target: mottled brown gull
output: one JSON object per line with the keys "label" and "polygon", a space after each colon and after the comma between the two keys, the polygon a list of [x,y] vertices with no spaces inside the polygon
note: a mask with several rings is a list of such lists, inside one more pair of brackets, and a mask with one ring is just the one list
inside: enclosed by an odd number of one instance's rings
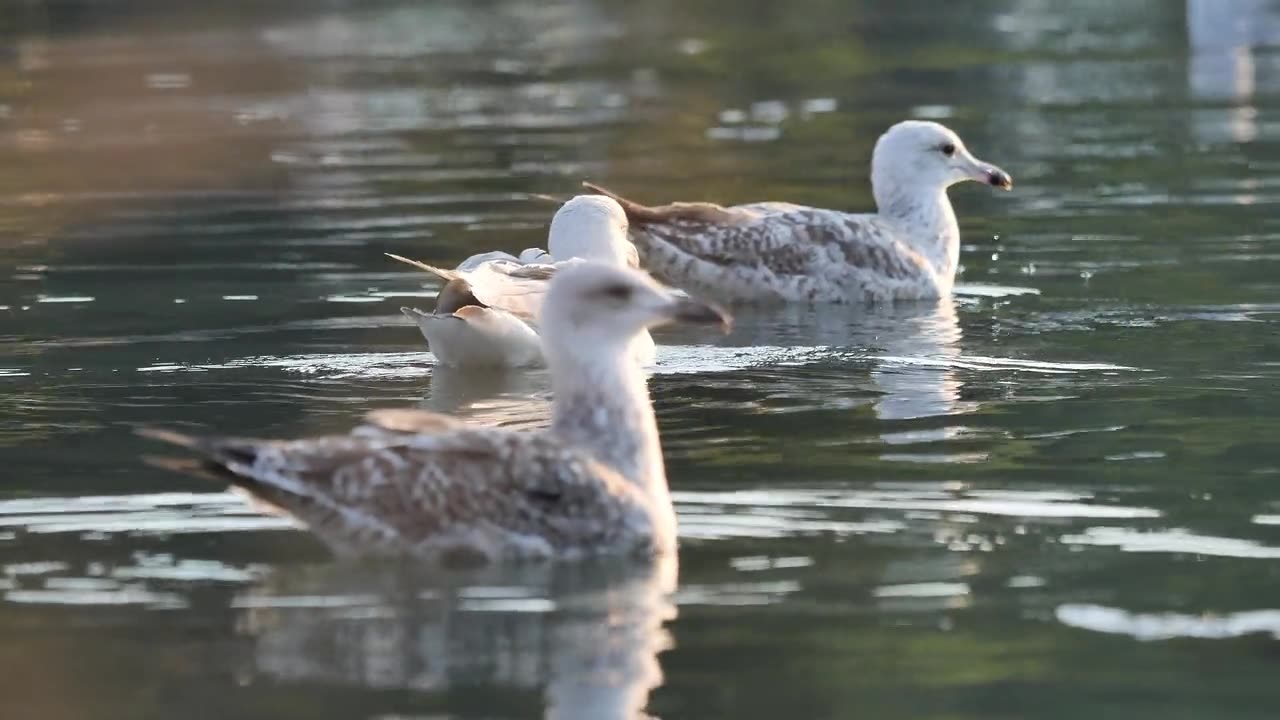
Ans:
{"label": "mottled brown gull", "polygon": [[[402,306],[401,311],[416,323],[440,363],[458,367],[524,367],[542,365],[544,360],[537,333],[530,323],[536,316],[552,274],[567,262],[593,260],[617,266],[637,267],[637,251],[627,238],[627,218],[619,203],[600,195],[583,195],[567,201],[553,217],[548,238],[549,253],[538,249],[525,249],[518,258],[502,252],[490,252],[470,257],[452,271],[394,255],[389,256],[437,275],[446,282],[433,313]],[[655,344],[646,330],[634,340],[633,355],[642,364],[652,364]]]}
{"label": "mottled brown gull", "polygon": [[140,430],[145,436],[185,447],[206,456],[201,462],[161,461],[168,467],[228,480],[263,502],[298,518],[339,555],[407,555],[450,564],[556,557],[570,558],[599,553],[662,553],[675,548],[675,516],[666,480],[658,433],[644,375],[628,353],[635,335],[651,326],[673,321],[725,324],[728,318],[711,306],[679,296],[638,271],[587,261],[561,269],[551,281],[542,315],[542,328],[555,397],[550,429],[528,432],[469,426],[452,417],[422,411],[384,410],[369,414],[366,424],[345,435],[285,441],[190,436],[167,430]]}
{"label": "mottled brown gull", "polygon": [[781,300],[799,302],[880,302],[937,298],[951,294],[959,259],[960,233],[946,189],[961,181],[971,180],[1008,190],[1013,181],[1002,169],[974,158],[954,132],[935,122],[903,121],[881,135],[873,151],[871,181],[878,212],[859,214],[773,202],[724,207],[708,203],[674,203],[662,206],[643,206],[587,182],[587,188],[618,200],[626,212],[644,266],[661,280],[690,291],[738,301]]}

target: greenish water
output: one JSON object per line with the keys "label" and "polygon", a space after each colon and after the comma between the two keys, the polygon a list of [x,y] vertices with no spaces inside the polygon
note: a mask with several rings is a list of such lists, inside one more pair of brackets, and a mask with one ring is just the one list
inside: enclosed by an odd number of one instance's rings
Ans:
{"label": "greenish water", "polygon": [[[1280,334],[1280,5],[1263,0],[894,2],[342,2],[286,3],[25,3],[0,25],[0,181],[0,705],[13,718],[608,718],[636,705],[661,718],[1274,718],[1280,665]],[[367,408],[418,405],[523,428],[546,422],[546,374],[468,377],[438,369],[399,305],[430,307],[432,291],[383,251],[450,263],[477,251],[542,245],[549,210],[519,193],[565,193],[587,177],[643,199],[782,200],[853,209],[871,206],[865,170],[876,134],[904,116],[941,118],[1017,181],[1011,195],[969,185],[952,191],[964,234],[962,293],[952,302],[887,310],[801,309],[744,312],[727,338],[663,331],[652,386],[682,524],[677,591],[668,594],[670,568],[583,567],[447,578],[404,567],[333,564],[312,540],[217,488],[142,465],[152,447],[129,433],[140,422],[283,437],[346,429]]]}

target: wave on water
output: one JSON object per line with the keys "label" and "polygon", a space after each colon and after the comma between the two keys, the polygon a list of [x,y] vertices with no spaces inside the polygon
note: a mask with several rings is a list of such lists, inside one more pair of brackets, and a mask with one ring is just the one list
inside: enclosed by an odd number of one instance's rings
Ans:
{"label": "wave on water", "polygon": [[[408,378],[427,376],[436,363],[434,355],[427,351],[417,352],[354,353],[323,353],[287,356],[252,356],[215,364],[175,363],[160,362],[138,368],[138,372],[199,372],[243,368],[277,368],[287,372],[329,379],[346,379],[363,377]],[[727,372],[763,366],[803,366],[838,358],[847,358],[849,353],[827,346],[788,347],[763,345],[753,346],[659,345],[657,364],[650,370],[657,375],[670,375]],[[1054,362],[979,356],[873,356],[863,356],[887,366],[956,369],[975,371],[1008,371],[1058,375],[1085,372],[1138,372],[1139,368],[1103,363]]]}

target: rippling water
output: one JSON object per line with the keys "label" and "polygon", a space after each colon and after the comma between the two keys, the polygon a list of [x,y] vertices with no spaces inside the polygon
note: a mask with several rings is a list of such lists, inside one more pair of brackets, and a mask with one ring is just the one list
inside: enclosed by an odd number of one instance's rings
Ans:
{"label": "rippling water", "polygon": [[[24,3],[0,56],[0,331],[0,692],[13,717],[606,718],[647,711],[665,718],[1271,718],[1280,623],[1280,394],[1280,181],[1280,6],[1268,0],[925,2],[517,2],[147,3]],[[383,256],[384,251],[450,263],[477,251],[542,245],[550,209],[526,193],[566,193],[588,176],[643,199],[784,200],[854,209],[870,206],[865,167],[877,132],[904,115],[944,120],[1018,181],[1014,194],[955,188],[964,242],[958,297],[935,305],[876,310],[785,308],[742,311],[729,337],[663,330],[652,384],[684,538],[679,566],[532,569],[522,574],[434,577],[400,566],[337,564],[292,524],[259,514],[238,495],[143,465],[150,446],[129,434],[142,421],[283,437],[343,429],[368,408],[417,405],[520,428],[546,423],[550,388],[545,372],[471,376],[438,368],[398,306],[432,304],[436,287]]]}

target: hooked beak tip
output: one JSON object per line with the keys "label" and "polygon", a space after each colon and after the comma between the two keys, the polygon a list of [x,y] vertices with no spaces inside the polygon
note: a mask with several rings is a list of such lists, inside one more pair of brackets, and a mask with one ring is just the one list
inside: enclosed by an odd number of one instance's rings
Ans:
{"label": "hooked beak tip", "polygon": [[994,187],[1008,191],[1012,190],[1013,184],[1011,176],[1007,173],[999,169],[993,168],[987,170],[985,179],[988,184]]}

